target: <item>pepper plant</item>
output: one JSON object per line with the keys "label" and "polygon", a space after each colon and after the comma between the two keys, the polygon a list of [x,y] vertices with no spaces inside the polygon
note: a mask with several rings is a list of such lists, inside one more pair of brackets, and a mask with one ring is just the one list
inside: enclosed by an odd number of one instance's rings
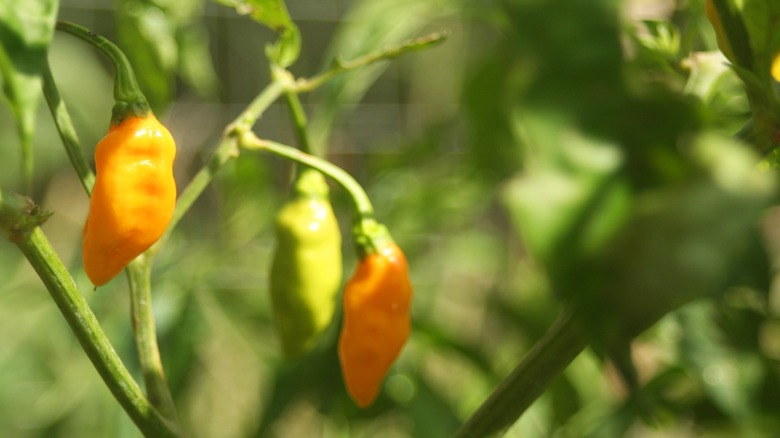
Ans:
{"label": "pepper plant", "polygon": [[[761,435],[776,430],[774,389],[779,388],[776,289],[770,271],[776,259],[777,148],[780,130],[780,10],[772,0],[657,2],[562,0],[557,2],[412,0],[358,0],[351,4],[319,69],[308,59],[321,42],[307,33],[306,5],[270,0],[185,1],[122,0],[107,11],[115,20],[116,32],[54,0],[0,3],[0,76],[9,113],[1,166],[9,172],[0,179],[1,260],[23,255],[36,280],[8,280],[31,296],[44,288],[99,376],[98,380],[86,362],[50,361],[56,382],[103,382],[126,416],[96,432],[70,425],[91,403],[110,410],[94,392],[66,404],[58,391],[29,404],[49,409],[39,433],[118,435],[123,423],[146,436],[373,436],[386,429],[403,436],[621,436],[649,429],[685,436],[710,430]],[[361,99],[376,99],[387,68],[417,102],[406,109],[403,138],[370,137],[391,151],[373,154],[347,131],[370,112],[352,111]],[[264,41],[264,50],[241,49],[241,71],[263,65],[260,77],[228,75],[210,57],[225,48],[207,39],[236,26]],[[179,85],[209,101],[216,92],[241,94],[243,102],[213,112],[227,119],[213,136],[196,121],[176,119],[191,98]],[[57,219],[73,213],[52,194],[58,186],[48,159],[67,156],[69,177],[80,185],[79,193],[60,196],[85,209],[72,233],[58,232]],[[114,83],[88,82],[89,66],[56,63],[58,46],[106,57],[95,69]],[[10,345],[48,342],[64,349],[63,324],[49,336],[33,331]],[[104,114],[88,113],[99,134],[84,119],[93,95],[103,100]],[[64,148],[40,150],[46,129],[56,134]],[[208,14],[231,19],[231,26],[203,25]],[[4,422],[0,409],[0,427],[23,437],[24,426]],[[43,96],[51,117],[38,110]]]}

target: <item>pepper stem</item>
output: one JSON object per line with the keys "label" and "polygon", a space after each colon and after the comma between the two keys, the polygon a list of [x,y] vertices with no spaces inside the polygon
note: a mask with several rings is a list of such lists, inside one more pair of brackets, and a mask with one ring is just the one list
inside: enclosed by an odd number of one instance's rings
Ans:
{"label": "pepper stem", "polygon": [[116,74],[114,89],[115,104],[112,113],[112,124],[117,125],[129,116],[146,117],[151,111],[148,101],[141,91],[130,63],[124,53],[112,42],[82,26],[67,21],[58,21],[55,28],[70,34],[84,41],[98,49],[110,59],[115,68]]}
{"label": "pepper stem", "polygon": [[346,171],[324,159],[302,152],[294,147],[268,140],[258,138],[253,132],[246,130],[238,130],[240,146],[248,149],[263,150],[288,159],[316,170],[335,181],[349,193],[355,211],[353,233],[358,254],[362,258],[369,254],[377,253],[388,244],[393,242],[389,232],[385,226],[377,222],[374,216],[374,210],[369,198],[362,186],[350,175]]}

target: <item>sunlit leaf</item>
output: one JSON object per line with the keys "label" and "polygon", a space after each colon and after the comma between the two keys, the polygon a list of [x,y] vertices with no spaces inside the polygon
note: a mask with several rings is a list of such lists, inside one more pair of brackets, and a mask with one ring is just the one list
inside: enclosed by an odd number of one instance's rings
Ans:
{"label": "sunlit leaf", "polygon": [[283,0],[214,0],[224,5],[233,8],[241,15],[249,15],[256,21],[270,28],[279,35],[279,40],[274,44],[267,46],[267,54],[271,60],[283,68],[295,63],[299,55],[301,42],[300,33],[297,26],[290,17],[289,13]]}
{"label": "sunlit leaf", "polygon": [[204,0],[189,0],[173,2],[164,0],[122,0],[117,3],[117,34],[123,49],[133,65],[140,85],[154,109],[158,110],[169,102],[175,91],[175,80],[178,73],[190,87],[203,96],[214,92],[217,81],[208,47],[208,37],[201,19]]}
{"label": "sunlit leaf", "polygon": [[26,184],[30,184],[32,168],[31,142],[35,126],[35,113],[41,94],[41,76],[45,65],[47,51],[52,37],[58,5],[58,0],[33,0],[22,2],[11,0],[0,0],[0,76],[2,76],[3,90],[16,119],[22,145]]}

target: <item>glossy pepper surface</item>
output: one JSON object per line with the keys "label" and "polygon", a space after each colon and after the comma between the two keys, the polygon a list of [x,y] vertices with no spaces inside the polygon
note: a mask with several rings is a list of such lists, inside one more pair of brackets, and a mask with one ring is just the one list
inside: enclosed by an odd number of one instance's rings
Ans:
{"label": "glossy pepper surface", "polygon": [[405,344],[410,332],[410,310],[412,291],[406,258],[398,246],[391,241],[374,252],[368,254],[360,261],[354,274],[345,286],[343,298],[344,318],[339,340],[338,351],[343,374],[348,392],[358,406],[365,408],[373,403],[380,389],[385,375]]}
{"label": "glossy pepper surface", "polygon": [[277,246],[274,255],[270,279],[270,289],[277,329],[285,355],[289,357],[298,356],[310,348],[332,321],[342,277],[341,235],[337,221],[328,198],[328,187],[322,175],[314,170],[305,170],[297,180],[293,198],[285,204],[277,216],[276,225]]}
{"label": "glossy pepper surface", "polygon": [[176,200],[176,188],[172,168],[175,156],[175,144],[170,132],[150,113],[144,117],[126,116],[120,123],[111,125],[108,134],[97,144],[95,152],[96,180],[91,194],[89,211],[83,232],[83,261],[86,273],[94,285],[99,286],[105,284],[122,271],[127,264],[157,241],[165,230],[173,214]]}

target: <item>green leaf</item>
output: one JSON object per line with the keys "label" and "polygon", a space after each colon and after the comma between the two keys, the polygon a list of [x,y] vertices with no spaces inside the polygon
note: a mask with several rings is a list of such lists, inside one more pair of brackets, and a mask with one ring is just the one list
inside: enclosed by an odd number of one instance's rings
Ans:
{"label": "green leaf", "polygon": [[615,177],[623,163],[622,153],[615,145],[591,139],[559,119],[556,115],[547,113],[526,113],[518,128],[524,132],[532,150],[529,154],[529,170],[511,180],[504,193],[507,205],[530,250],[537,258],[548,263],[560,263],[563,258],[577,257],[598,250],[622,222],[630,203],[630,192],[626,183]]}
{"label": "green leaf", "polygon": [[212,95],[216,89],[217,80],[208,48],[208,34],[201,19],[204,0],[122,0],[117,3],[117,33],[122,47],[135,69],[139,83],[151,105],[157,111],[170,101],[174,93],[175,77],[178,73],[190,87],[203,96]]}
{"label": "green leaf", "polygon": [[733,276],[756,240],[758,219],[775,195],[777,182],[775,175],[758,171],[758,158],[742,145],[724,137],[704,133],[691,143],[680,157],[686,168],[686,176],[659,188],[642,191],[636,195],[634,208],[629,221],[595,261],[585,261],[574,275],[577,280],[564,283],[568,295],[578,303],[583,315],[592,324],[598,343],[609,352],[620,348],[667,313],[693,300],[722,292],[732,284]]}
{"label": "green leaf", "polygon": [[35,125],[35,113],[41,94],[42,74],[45,64],[47,51],[52,37],[58,5],[58,0],[33,0],[21,2],[10,0],[0,0],[0,74],[3,80],[3,90],[15,117],[21,141],[24,171],[28,193],[32,182],[32,141]]}
{"label": "green leaf", "polygon": [[268,46],[266,52],[269,59],[284,69],[293,64],[297,59],[300,52],[301,38],[298,28],[291,18],[283,0],[216,0],[217,2],[235,9],[240,15],[249,15],[256,21],[268,27],[279,35],[279,40],[275,43]]}
{"label": "green leaf", "polygon": [[175,37],[176,25],[171,15],[166,13],[152,2],[141,0],[122,0],[117,3],[116,25],[118,38],[124,51],[133,65],[140,87],[153,109],[157,111],[170,100],[173,89],[173,76],[176,70],[178,54],[178,48]]}
{"label": "green leaf", "polygon": [[177,36],[179,47],[179,69],[182,77],[188,85],[202,95],[212,95],[216,92],[219,80],[214,69],[209,48],[208,35],[204,26],[200,25],[190,25],[180,29]]}

